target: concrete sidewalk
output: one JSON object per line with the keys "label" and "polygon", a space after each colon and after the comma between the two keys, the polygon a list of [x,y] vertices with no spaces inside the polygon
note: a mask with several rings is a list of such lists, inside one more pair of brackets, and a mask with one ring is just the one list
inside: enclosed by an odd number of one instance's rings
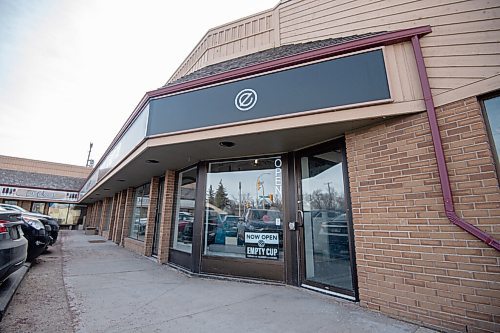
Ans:
{"label": "concrete sidewalk", "polygon": [[103,240],[100,236],[86,236],[80,231],[67,231],[62,233],[64,260],[64,279],[77,332],[239,332],[387,332],[429,332],[433,331],[364,310],[354,303],[289,286],[261,284],[191,277],[168,266],[162,266],[122,248],[111,242],[93,243],[88,241]]}

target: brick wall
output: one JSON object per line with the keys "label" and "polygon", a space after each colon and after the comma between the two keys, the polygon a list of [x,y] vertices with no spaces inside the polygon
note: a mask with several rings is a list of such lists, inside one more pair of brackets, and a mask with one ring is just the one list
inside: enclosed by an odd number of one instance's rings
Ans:
{"label": "brick wall", "polygon": [[171,246],[171,233],[173,213],[174,200],[175,186],[175,171],[171,170],[167,170],[165,173],[165,177],[163,197],[162,206],[162,220],[160,226],[160,233],[158,251],[158,261],[161,263],[167,263],[169,258],[169,250]]}
{"label": "brick wall", "polygon": [[[445,215],[436,162],[426,113],[388,120],[382,124],[348,133],[346,139],[355,239],[360,298],[361,305],[390,315],[448,331],[473,332],[500,332],[500,257],[498,252],[448,221]],[[500,191],[483,118],[476,98],[470,98],[437,109],[439,122],[456,210],[461,217],[498,238],[500,234]]]}
{"label": "brick wall", "polygon": [[151,186],[150,185],[149,201],[147,217],[147,222],[145,231],[144,248],[143,254],[146,256],[151,256],[152,252],[153,239],[154,235],[155,223],[156,211],[158,199],[159,177],[153,177],[150,182]]}
{"label": "brick wall", "polygon": [[124,190],[120,192],[119,197],[119,201],[117,209],[116,219],[115,223],[113,236],[113,240],[116,244],[120,244],[122,237],[122,232],[124,220],[126,197],[127,190]]}
{"label": "brick wall", "polygon": [[123,247],[127,249],[141,255],[144,255],[144,242],[142,241],[136,240],[131,238],[125,237],[123,241]]}

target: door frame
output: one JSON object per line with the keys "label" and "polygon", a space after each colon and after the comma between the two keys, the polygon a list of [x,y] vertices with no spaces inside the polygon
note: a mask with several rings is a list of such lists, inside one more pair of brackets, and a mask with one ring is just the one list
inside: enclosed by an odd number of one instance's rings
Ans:
{"label": "door frame", "polygon": [[[294,205],[298,221],[297,236],[298,248],[297,246],[298,272],[299,286],[355,301],[359,301],[358,282],[356,263],[354,233],[350,189],[349,176],[346,151],[345,137],[339,138],[294,152],[295,180],[295,195],[297,199]],[[299,211],[302,211],[302,185],[301,158],[303,157],[326,152],[335,148],[340,148],[343,160],[342,162],[343,172],[344,189],[346,204],[346,211],[348,232],[349,248],[349,252],[353,291],[348,290],[332,286],[328,286],[315,282],[306,279],[305,237],[303,225],[304,221],[300,217]]]}

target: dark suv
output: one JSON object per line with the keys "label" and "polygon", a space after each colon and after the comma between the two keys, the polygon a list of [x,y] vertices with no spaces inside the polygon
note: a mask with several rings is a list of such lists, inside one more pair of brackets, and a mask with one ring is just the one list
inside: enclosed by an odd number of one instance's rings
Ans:
{"label": "dark suv", "polygon": [[17,270],[23,265],[27,258],[28,243],[27,239],[23,236],[21,214],[17,212],[7,211],[0,208],[0,283],[4,281],[8,276]]}
{"label": "dark suv", "polygon": [[243,219],[239,221],[237,229],[237,239],[238,245],[243,245],[245,242],[245,231],[254,232],[279,232],[279,246],[282,247],[283,238],[282,223],[282,216],[280,210],[266,209],[258,209],[252,208],[247,210]]}
{"label": "dark suv", "polygon": [[28,211],[19,206],[7,204],[0,204],[0,207],[10,211],[16,211],[22,213],[22,216],[33,218],[40,220],[44,225],[46,230],[49,237],[49,241],[48,245],[53,245],[56,241],[58,237],[59,229],[59,225],[55,219],[50,216],[38,213]]}

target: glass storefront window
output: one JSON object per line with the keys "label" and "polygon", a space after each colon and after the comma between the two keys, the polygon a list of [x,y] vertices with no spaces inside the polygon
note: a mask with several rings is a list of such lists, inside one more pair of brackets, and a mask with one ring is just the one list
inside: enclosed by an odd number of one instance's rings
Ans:
{"label": "glass storefront window", "polygon": [[137,240],[144,241],[146,225],[147,223],[147,215],[149,204],[150,185],[149,183],[136,188],[134,195],[134,205],[131,223],[130,228],[129,237]]}
{"label": "glass storefront window", "polygon": [[498,175],[500,178],[500,96],[497,96],[483,100],[484,112],[491,142],[493,154],[496,161],[496,166]]}
{"label": "glass storefront window", "polygon": [[71,204],[49,203],[48,215],[57,220],[58,224],[67,225],[76,225],[79,221],[82,216],[82,211],[87,207],[81,205]]}
{"label": "glass storefront window", "polygon": [[175,223],[173,248],[178,250],[191,253],[192,249],[193,225],[194,221],[195,199],[196,192],[197,170],[195,167],[180,173],[179,173],[178,177],[176,209],[174,218]]}
{"label": "glass storefront window", "polygon": [[31,211],[34,212],[41,214],[44,214],[44,211],[46,203],[42,202],[33,202],[32,204]]}
{"label": "glass storefront window", "polygon": [[[283,235],[282,180],[281,171],[282,163],[279,157],[246,160],[210,163],[207,178],[207,188],[205,208],[204,239],[204,254],[209,255],[247,258],[283,260]],[[263,240],[257,247],[257,241],[251,241],[251,237]],[[259,251],[259,246],[265,249]]]}
{"label": "glass storefront window", "polygon": [[69,224],[67,221],[69,206],[69,204],[53,203],[49,203],[49,206],[48,215],[57,220],[58,224]]}

